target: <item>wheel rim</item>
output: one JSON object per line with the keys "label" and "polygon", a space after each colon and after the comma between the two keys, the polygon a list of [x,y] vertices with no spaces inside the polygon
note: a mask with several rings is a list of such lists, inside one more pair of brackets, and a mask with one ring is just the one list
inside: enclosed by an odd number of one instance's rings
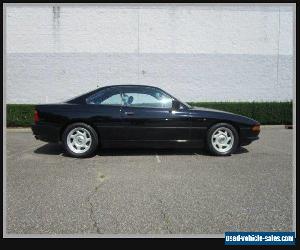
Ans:
{"label": "wheel rim", "polygon": [[229,128],[225,127],[220,127],[215,130],[211,138],[211,141],[213,146],[216,151],[223,153],[227,152],[233,147],[234,141],[234,137],[233,133]]}
{"label": "wheel rim", "polygon": [[91,136],[90,132],[86,129],[81,127],[78,127],[73,129],[68,133],[67,140],[67,144],[70,150],[75,153],[79,154],[88,151],[91,146],[92,139]]}

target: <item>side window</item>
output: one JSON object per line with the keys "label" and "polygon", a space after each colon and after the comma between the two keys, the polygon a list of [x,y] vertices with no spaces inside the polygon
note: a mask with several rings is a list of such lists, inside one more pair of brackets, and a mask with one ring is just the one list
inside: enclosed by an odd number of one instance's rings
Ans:
{"label": "side window", "polygon": [[91,96],[86,99],[87,104],[109,105],[122,105],[122,99],[118,89],[107,89],[109,90],[104,90],[100,91],[95,94]]}
{"label": "side window", "polygon": [[122,101],[121,96],[118,92],[118,94],[115,94],[111,96],[106,99],[105,99],[101,102],[100,103],[100,104],[105,105],[122,105]]}
{"label": "side window", "polygon": [[159,108],[172,108],[172,98],[167,95],[163,92],[155,88],[147,87],[129,87],[125,89],[124,89],[122,94],[122,98],[124,105],[134,107],[138,107]]}

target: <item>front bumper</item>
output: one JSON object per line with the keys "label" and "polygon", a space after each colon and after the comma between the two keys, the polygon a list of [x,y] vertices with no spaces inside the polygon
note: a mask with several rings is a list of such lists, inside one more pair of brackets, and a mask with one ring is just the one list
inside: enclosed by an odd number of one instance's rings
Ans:
{"label": "front bumper", "polygon": [[248,145],[254,141],[259,139],[259,137],[257,136],[253,137],[249,137],[241,139],[240,144],[240,146],[244,146]]}
{"label": "front bumper", "polygon": [[259,132],[253,132],[250,127],[246,127],[248,128],[241,128],[240,131],[240,144],[241,146],[245,146],[248,145],[254,141],[259,139]]}
{"label": "front bumper", "polygon": [[47,142],[59,142],[60,140],[60,128],[52,124],[48,123],[39,123],[31,126],[32,131],[36,139],[41,140]]}

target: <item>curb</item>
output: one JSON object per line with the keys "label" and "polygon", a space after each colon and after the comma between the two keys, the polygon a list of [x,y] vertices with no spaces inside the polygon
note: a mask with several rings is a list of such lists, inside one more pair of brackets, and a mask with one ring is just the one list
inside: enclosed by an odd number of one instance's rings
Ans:
{"label": "curb", "polygon": [[15,128],[6,128],[6,131],[9,132],[32,132],[31,128],[17,127],[13,127]]}
{"label": "curb", "polygon": [[264,128],[283,128],[287,125],[262,125],[259,127]]}

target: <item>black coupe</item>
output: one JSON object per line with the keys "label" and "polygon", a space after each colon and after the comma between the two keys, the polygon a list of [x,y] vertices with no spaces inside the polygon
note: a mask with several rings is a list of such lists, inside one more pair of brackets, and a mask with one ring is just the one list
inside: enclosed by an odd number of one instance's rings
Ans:
{"label": "black coupe", "polygon": [[174,146],[197,147],[205,146],[213,155],[230,155],[240,146],[246,145],[257,139],[260,131],[260,123],[247,117],[222,111],[204,108],[197,108],[180,101],[160,88],[142,85],[114,85],[100,88],[62,103],[52,104],[36,105],[32,130],[36,138],[48,142],[62,142],[67,153],[74,157],[86,157],[92,155],[100,145],[104,147],[120,146],[127,147],[133,146],[138,147],[170,147]]}

